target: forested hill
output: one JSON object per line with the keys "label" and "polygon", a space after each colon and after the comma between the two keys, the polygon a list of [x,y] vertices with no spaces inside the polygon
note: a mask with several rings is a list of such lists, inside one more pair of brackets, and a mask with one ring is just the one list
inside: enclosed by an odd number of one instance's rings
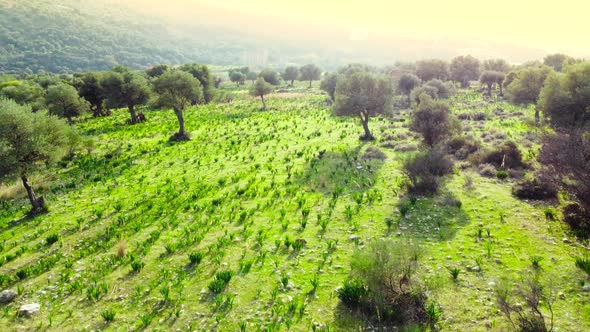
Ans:
{"label": "forested hill", "polygon": [[[214,46],[202,37],[199,41],[189,40],[169,28],[163,23],[151,21],[146,17],[125,10],[123,6],[105,6],[102,2],[69,0],[63,1],[41,0],[0,0],[0,73],[14,73],[48,71],[53,72],[69,72],[92,69],[96,70],[109,69],[117,64],[138,68],[160,63],[180,64],[194,61],[207,62],[238,63],[240,54],[235,49],[235,44],[217,42]],[[225,36],[227,41],[231,36]]]}
{"label": "forested hill", "polygon": [[500,43],[436,37],[370,36],[365,40],[351,40],[348,31],[306,25],[301,22],[286,22],[278,18],[243,14],[204,7],[193,3],[187,19],[181,21],[130,1],[120,0],[99,0],[89,1],[67,0],[0,0],[0,73],[37,73],[42,71],[60,73],[68,73],[87,70],[107,70],[118,64],[141,69],[157,64],[180,64],[194,62],[219,65],[245,65],[253,67],[282,66],[293,64],[315,63],[328,70],[353,62],[381,65],[390,64],[397,60],[412,61],[422,58],[449,58],[466,53],[482,58],[503,58],[516,63],[532,59],[540,59],[545,55],[544,51]]}

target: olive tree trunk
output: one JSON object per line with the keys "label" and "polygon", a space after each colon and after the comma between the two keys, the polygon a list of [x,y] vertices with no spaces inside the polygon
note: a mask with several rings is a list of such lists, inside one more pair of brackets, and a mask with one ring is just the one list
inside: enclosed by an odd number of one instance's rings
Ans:
{"label": "olive tree trunk", "polygon": [[266,105],[265,100],[263,95],[259,96],[261,97],[261,100],[263,105],[262,110],[266,110]]}
{"label": "olive tree trunk", "polygon": [[130,122],[132,124],[138,122],[137,120],[138,120],[133,104],[129,104],[128,107],[130,114],[131,117]]}
{"label": "olive tree trunk", "polygon": [[369,118],[368,111],[364,111],[359,113],[359,116],[365,133],[364,134],[361,138],[363,140],[374,140],[374,138],[370,131],[368,124]]}
{"label": "olive tree trunk", "polygon": [[177,117],[179,124],[179,130],[178,135],[180,136],[184,136],[185,134],[185,130],[183,114],[182,110],[176,109],[174,109],[174,111]]}
{"label": "olive tree trunk", "polygon": [[43,198],[41,198],[37,199],[37,198],[34,191],[32,187],[28,181],[28,179],[26,175],[22,175],[21,178],[23,185],[27,191],[28,197],[32,206],[31,214],[36,214],[41,212],[45,210],[44,201],[43,203]]}

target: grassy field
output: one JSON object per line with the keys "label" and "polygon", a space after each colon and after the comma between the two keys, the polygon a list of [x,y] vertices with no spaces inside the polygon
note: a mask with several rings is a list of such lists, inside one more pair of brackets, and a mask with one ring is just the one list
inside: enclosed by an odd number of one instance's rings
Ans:
{"label": "grassy field", "polygon": [[[573,257],[582,253],[583,247],[570,238],[560,222],[546,220],[544,211],[551,206],[517,200],[510,194],[514,179],[484,178],[462,161],[437,197],[419,199],[402,214],[398,206],[403,193],[401,163],[418,146],[419,138],[408,131],[408,111],[369,122],[378,141],[366,144],[357,140],[362,130],[355,118],[333,118],[319,89],[286,88],[268,97],[268,111],[259,112],[260,102],[233,85],[225,88],[236,96],[232,103],[200,106],[187,110],[185,120],[193,141],[170,144],[167,138],[177,129],[176,119],[172,111],[148,111],[148,122],[131,126],[124,124],[129,114],[122,110],[107,118],[86,119],[76,124],[81,133],[95,138],[95,145],[79,156],[35,177],[33,182],[50,203],[50,213],[32,219],[26,218],[27,201],[17,184],[0,188],[4,198],[0,215],[0,285],[20,293],[14,303],[1,308],[0,330],[151,330],[256,331],[310,331],[313,325],[332,331],[360,331],[369,327],[340,304],[335,291],[348,276],[350,254],[374,238],[417,238],[425,249],[419,276],[442,311],[439,329],[453,331],[502,331],[510,327],[494,305],[493,285],[504,279],[517,281],[531,269],[531,256],[540,255],[544,278],[560,294],[555,304],[556,331],[590,330],[590,294],[582,291],[588,278],[574,266]],[[485,112],[486,121],[462,120],[464,129],[491,147],[507,139],[517,142],[525,158],[531,163],[537,153],[539,132],[531,126],[534,110],[516,107],[503,102],[484,101],[477,92],[462,92],[451,100],[455,114]],[[41,302],[41,311],[28,319],[15,315],[20,304]],[[383,160],[365,152],[378,147],[387,156]],[[226,270],[234,273],[227,285],[218,281]],[[450,280],[449,267],[461,269],[457,281]],[[114,313],[114,321],[105,322]]]}

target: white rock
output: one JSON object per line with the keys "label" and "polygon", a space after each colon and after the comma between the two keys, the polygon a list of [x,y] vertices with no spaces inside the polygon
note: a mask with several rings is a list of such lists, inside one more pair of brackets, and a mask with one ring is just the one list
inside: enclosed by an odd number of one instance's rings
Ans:
{"label": "white rock", "polygon": [[40,304],[38,303],[30,303],[32,304],[28,304],[22,305],[19,309],[18,314],[20,315],[24,315],[29,316],[39,311],[40,311]]}

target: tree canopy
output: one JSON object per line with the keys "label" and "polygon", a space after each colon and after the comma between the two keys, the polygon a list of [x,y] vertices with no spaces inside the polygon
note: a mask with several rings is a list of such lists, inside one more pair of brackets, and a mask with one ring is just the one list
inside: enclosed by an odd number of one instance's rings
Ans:
{"label": "tree canopy", "polygon": [[334,110],[336,115],[341,116],[358,116],[364,129],[364,134],[360,139],[367,140],[373,140],[374,138],[368,126],[369,119],[379,114],[384,114],[391,109],[393,90],[392,82],[387,77],[375,75],[367,72],[357,72],[347,76],[340,78],[337,83],[335,93],[335,101]]}
{"label": "tree canopy", "polygon": [[480,75],[480,62],[475,58],[469,55],[465,56],[459,56],[452,59],[450,66],[450,78],[454,81],[461,83],[461,86],[464,88],[468,87],[470,81],[474,81],[478,79]]}
{"label": "tree canopy", "polygon": [[286,81],[291,82],[290,85],[293,86],[294,80],[296,80],[299,76],[300,72],[298,67],[294,66],[287,66],[282,74],[283,79]]}
{"label": "tree canopy", "polygon": [[271,68],[265,68],[260,72],[259,77],[261,77],[268,83],[275,86],[280,84],[280,80],[279,73],[275,70]]}
{"label": "tree canopy", "polygon": [[41,112],[33,113],[29,106],[22,106],[11,100],[0,98],[0,180],[11,180],[15,178],[20,178],[27,191],[33,213],[39,213],[46,209],[42,198],[37,198],[28,180],[29,174],[38,167],[56,162],[65,156],[76,141],[77,134],[63,121],[54,116],[48,116]]}
{"label": "tree canopy", "polygon": [[267,95],[272,92],[273,88],[272,85],[267,82],[263,77],[259,77],[256,82],[252,85],[249,91],[250,95],[256,97],[260,97],[263,105],[262,108],[264,111],[266,108],[266,103],[264,97],[266,95]]}
{"label": "tree canopy", "polygon": [[130,123],[138,123],[141,119],[136,115],[135,106],[144,104],[148,101],[150,94],[150,90],[146,78],[131,70],[119,67],[108,73],[102,79],[101,84],[104,90],[108,105],[111,107],[127,107],[130,113]]}
{"label": "tree canopy", "polygon": [[436,59],[431,59],[429,60],[425,60],[417,61],[416,66],[416,75],[423,81],[428,81],[433,79],[446,80],[449,78],[449,66],[445,61]]}
{"label": "tree canopy", "polygon": [[185,131],[183,112],[190,105],[192,101],[199,98],[202,94],[202,87],[199,81],[190,74],[186,72],[178,70],[168,70],[154,81],[154,91],[157,95],[157,105],[161,107],[167,107],[172,108],[179,122],[179,131],[170,139],[175,140],[187,140],[190,138]]}
{"label": "tree canopy", "polygon": [[308,64],[303,66],[302,66],[299,71],[300,71],[299,80],[304,81],[309,81],[309,86],[311,89],[312,83],[312,81],[321,79],[321,69],[315,65],[313,64]]}
{"label": "tree canopy", "polygon": [[533,103],[537,103],[538,98],[545,81],[552,69],[547,66],[542,66],[538,67],[530,67],[521,69],[515,72],[515,74],[511,81],[506,87],[508,98],[514,103],[522,104]]}
{"label": "tree canopy", "polygon": [[79,116],[84,112],[89,110],[89,106],[88,102],[79,96],[77,91],[73,86],[63,83],[62,83],[48,87],[46,102],[50,114],[58,116],[67,119],[69,124],[73,124],[73,118]]}

